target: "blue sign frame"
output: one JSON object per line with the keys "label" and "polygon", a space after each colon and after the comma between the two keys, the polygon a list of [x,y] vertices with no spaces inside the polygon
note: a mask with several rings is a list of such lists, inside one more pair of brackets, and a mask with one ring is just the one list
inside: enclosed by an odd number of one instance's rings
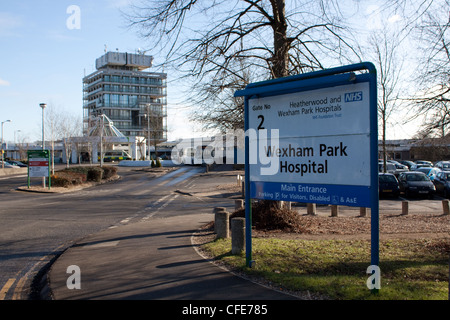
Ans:
{"label": "blue sign frame", "polygon": [[[311,184],[297,183],[288,182],[294,191],[292,195],[292,201],[288,198],[290,194],[289,188],[285,188],[285,199],[274,196],[280,189],[280,182],[272,182],[251,181],[250,176],[249,134],[245,138],[245,204],[246,226],[246,263],[248,267],[252,267],[252,215],[251,198],[268,199],[301,202],[307,202],[333,204],[367,207],[371,207],[371,264],[379,266],[379,203],[378,180],[378,148],[377,93],[377,76],[375,66],[369,62],[355,64],[308,73],[249,84],[246,88],[235,93],[236,98],[241,96],[245,98],[244,114],[245,118],[245,131],[249,130],[249,99],[269,97],[293,93],[360,83],[368,83],[369,87],[370,163],[370,186],[327,185],[329,193],[321,194],[312,200],[305,198],[299,190],[306,190],[315,186]],[[364,200],[358,201],[347,200],[339,201],[341,192],[344,195],[352,194],[364,196],[354,198]],[[258,197],[257,192],[264,192],[264,197]]]}

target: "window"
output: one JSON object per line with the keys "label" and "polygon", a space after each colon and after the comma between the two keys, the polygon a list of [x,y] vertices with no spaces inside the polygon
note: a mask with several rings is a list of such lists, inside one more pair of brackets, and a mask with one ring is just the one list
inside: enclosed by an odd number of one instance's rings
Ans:
{"label": "window", "polygon": [[128,95],[121,95],[120,97],[120,101],[119,101],[121,106],[128,106]]}
{"label": "window", "polygon": [[106,106],[110,106],[110,94],[104,94],[103,97],[104,101],[104,105]]}
{"label": "window", "polygon": [[129,106],[133,106],[137,104],[137,96],[135,95],[130,95],[129,98]]}
{"label": "window", "polygon": [[119,103],[119,95],[115,94],[112,94],[111,97],[111,102],[112,106],[117,106]]}

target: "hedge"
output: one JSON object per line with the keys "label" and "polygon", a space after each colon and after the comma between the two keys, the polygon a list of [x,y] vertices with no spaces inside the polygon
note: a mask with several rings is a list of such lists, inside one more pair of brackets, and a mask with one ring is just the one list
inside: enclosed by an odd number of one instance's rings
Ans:
{"label": "hedge", "polygon": [[112,166],[96,167],[79,166],[75,167],[66,168],[62,170],[58,171],[51,177],[52,181],[52,185],[56,187],[68,187],[73,185],[77,185],[83,183],[87,181],[92,181],[99,182],[103,179],[107,179],[112,177],[117,174],[117,167]]}
{"label": "hedge", "polygon": [[51,176],[51,182],[53,186],[58,187],[68,187],[74,185],[79,185],[86,182],[87,180],[87,175],[83,173],[66,171],[58,171],[58,172]]}

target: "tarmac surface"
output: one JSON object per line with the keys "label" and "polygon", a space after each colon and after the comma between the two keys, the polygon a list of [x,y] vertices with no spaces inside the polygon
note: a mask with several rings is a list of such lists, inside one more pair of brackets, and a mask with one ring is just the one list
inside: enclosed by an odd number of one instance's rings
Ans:
{"label": "tarmac surface", "polygon": [[[106,230],[90,237],[70,248],[58,258],[51,268],[48,278],[53,300],[88,299],[112,299],[153,300],[157,299],[170,300],[235,300],[239,299],[250,300],[261,300],[294,299],[294,297],[270,289],[241,278],[214,265],[199,255],[191,243],[191,236],[198,228],[211,220],[211,215],[199,214],[183,217],[159,218]],[[69,289],[66,282],[72,273],[67,273],[67,268],[72,265],[79,266],[81,289]]]}
{"label": "tarmac surface", "polygon": [[[42,299],[65,300],[295,300],[299,298],[252,282],[225,270],[210,262],[199,254],[192,243],[191,238],[194,232],[214,218],[211,207],[198,213],[183,215],[157,215],[147,220],[111,228],[92,235],[78,242],[61,254],[51,266],[46,276],[47,285],[41,293]],[[211,185],[206,183],[203,190],[196,188],[196,198],[202,192],[211,192]],[[72,288],[74,283],[80,283],[80,289]],[[204,179],[212,180],[213,175],[206,175]],[[163,210],[171,210],[170,204]],[[79,270],[78,274],[72,270]],[[229,203],[234,204],[233,200]]]}

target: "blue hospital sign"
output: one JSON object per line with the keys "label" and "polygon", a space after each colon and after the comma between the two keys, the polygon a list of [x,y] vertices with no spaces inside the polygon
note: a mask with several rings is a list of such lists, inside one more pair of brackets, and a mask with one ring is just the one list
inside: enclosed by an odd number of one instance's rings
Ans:
{"label": "blue hospital sign", "polygon": [[371,265],[377,266],[379,262],[379,234],[377,96],[376,69],[370,61],[351,65],[250,84],[243,90],[235,92],[235,96],[245,97],[245,128],[246,132],[245,153],[246,264],[252,267],[252,212],[251,199],[271,200],[364,207],[371,208]]}
{"label": "blue hospital sign", "polygon": [[[366,207],[370,206],[370,188],[371,183],[370,164],[370,145],[369,86],[368,82],[363,82],[273,96],[249,98],[248,103],[248,127],[256,130],[261,134],[250,136],[250,150],[256,146],[259,153],[267,157],[267,161],[258,161],[250,166],[250,197],[256,199],[319,203]],[[277,140],[272,137],[273,133],[279,134]],[[264,141],[260,137],[267,137]]]}

